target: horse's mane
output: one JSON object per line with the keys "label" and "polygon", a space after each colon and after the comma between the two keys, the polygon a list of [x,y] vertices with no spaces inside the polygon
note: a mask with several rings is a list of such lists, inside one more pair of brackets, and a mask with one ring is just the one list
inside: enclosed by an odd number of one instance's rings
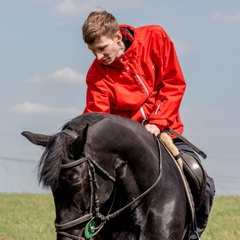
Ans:
{"label": "horse's mane", "polygon": [[[67,154],[66,150],[66,146],[67,136],[60,132],[53,136],[52,136],[45,149],[39,163],[38,168],[38,174],[39,184],[42,184],[43,187],[50,187],[54,190],[59,184],[59,178],[61,167],[62,161]],[[123,125],[128,131],[137,127],[141,128],[141,125],[131,120],[127,119],[117,116],[109,114],[90,113],[88,114],[84,114],[77,117],[67,122],[63,125],[62,130],[67,128],[76,131],[81,137],[86,126],[91,126],[100,121],[104,119],[110,119]],[[130,127],[126,127],[129,123]]]}
{"label": "horse's mane", "polygon": [[64,153],[64,147],[66,139],[62,134],[60,137],[60,134],[56,134],[48,143],[38,165],[38,174],[39,184],[41,184],[42,182],[43,187],[50,187],[54,189],[58,186],[58,182],[61,166],[62,161]]}
{"label": "horse's mane", "polygon": [[92,125],[101,120],[106,118],[110,118],[113,117],[113,116],[109,114],[91,113],[85,113],[87,114],[80,115],[70,120],[63,125],[62,129],[66,129],[66,128],[81,132],[83,128],[85,128],[86,125]]}
{"label": "horse's mane", "polygon": [[[47,188],[50,187],[54,190],[59,184],[59,176],[61,168],[62,160],[66,154],[65,149],[67,139],[65,134],[59,133],[51,137],[51,139],[48,143],[39,162],[37,170],[38,174],[39,184],[42,184],[42,186]],[[89,123],[93,124],[107,116],[98,114],[84,114],[70,120],[63,125],[62,130],[68,128],[73,130],[77,130],[81,133],[83,128]]]}

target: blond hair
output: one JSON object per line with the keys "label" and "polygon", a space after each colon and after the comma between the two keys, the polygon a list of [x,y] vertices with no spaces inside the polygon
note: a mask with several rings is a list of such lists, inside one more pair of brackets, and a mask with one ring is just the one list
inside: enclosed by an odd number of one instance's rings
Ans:
{"label": "blond hair", "polygon": [[113,38],[114,34],[120,30],[119,27],[118,23],[115,17],[111,14],[105,11],[94,11],[96,12],[91,12],[88,17],[85,21],[82,27],[82,31],[83,39],[86,44],[92,44],[103,36],[107,36],[108,37]]}

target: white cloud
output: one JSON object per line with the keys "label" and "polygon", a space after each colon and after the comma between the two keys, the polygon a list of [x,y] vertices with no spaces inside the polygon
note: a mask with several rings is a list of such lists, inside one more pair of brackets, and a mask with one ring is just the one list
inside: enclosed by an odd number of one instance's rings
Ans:
{"label": "white cloud", "polygon": [[233,22],[240,21],[240,12],[236,13],[238,14],[232,15],[226,14],[218,12],[219,13],[215,13],[213,16],[214,21],[215,20],[229,22]]}
{"label": "white cloud", "polygon": [[53,79],[58,82],[71,83],[80,83],[84,82],[85,78],[85,75],[79,73],[69,68],[63,68],[65,69],[55,71],[53,74],[51,74],[50,78]]}
{"label": "white cloud", "polygon": [[104,0],[98,1],[100,0],[89,1],[85,1],[85,2],[77,0],[64,0],[56,6],[54,10],[54,14],[59,16],[72,17],[81,17],[82,14],[86,15],[86,13],[97,10],[101,9],[105,9],[107,11],[111,11],[115,9],[135,9],[139,7],[141,1],[139,0],[130,0],[132,1],[126,0],[120,0],[116,1],[110,0]]}
{"label": "white cloud", "polygon": [[73,0],[64,0],[63,2],[59,3],[56,7],[54,12],[58,14],[59,15],[67,16],[67,17],[71,16],[73,17],[78,15],[82,10],[86,4],[82,4],[82,8]]}
{"label": "white cloud", "polygon": [[75,71],[70,68],[66,67],[65,68],[58,70],[51,74],[45,77],[41,76],[35,76],[29,79],[26,80],[29,82],[34,83],[38,83],[55,82],[69,84],[78,84],[85,83],[85,74],[82,74]]}
{"label": "white cloud", "polygon": [[33,103],[28,101],[25,102],[20,104],[15,105],[11,110],[12,112],[17,113],[29,115],[50,115],[54,116],[59,115],[73,115],[71,116],[79,115],[80,113],[79,109],[73,108],[55,108],[50,106],[37,103]]}

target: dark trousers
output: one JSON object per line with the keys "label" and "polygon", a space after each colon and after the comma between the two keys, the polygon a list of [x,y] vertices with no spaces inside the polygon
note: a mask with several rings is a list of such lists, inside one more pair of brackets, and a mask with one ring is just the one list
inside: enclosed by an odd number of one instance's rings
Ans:
{"label": "dark trousers", "polygon": [[[206,177],[206,186],[205,197],[203,203],[196,213],[196,218],[197,230],[199,237],[203,233],[207,225],[209,217],[213,202],[213,199],[215,195],[215,187],[214,180],[209,176],[208,175],[204,169]],[[193,149],[180,139],[176,138],[177,139],[173,139],[173,141],[176,146],[179,150],[187,153],[190,154],[201,164],[201,161],[197,154],[195,153]]]}

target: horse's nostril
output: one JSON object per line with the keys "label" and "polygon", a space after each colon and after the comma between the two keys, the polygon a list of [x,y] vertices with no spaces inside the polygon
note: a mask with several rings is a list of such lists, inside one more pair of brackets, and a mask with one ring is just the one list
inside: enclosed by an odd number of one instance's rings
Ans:
{"label": "horse's nostril", "polygon": [[71,174],[69,178],[69,180],[74,181],[77,179],[78,180],[79,178],[79,174],[77,173],[73,173],[75,174]]}
{"label": "horse's nostril", "polygon": [[69,172],[66,176],[67,181],[71,186],[75,186],[80,184],[81,182],[81,178],[79,173],[74,171],[73,172]]}

